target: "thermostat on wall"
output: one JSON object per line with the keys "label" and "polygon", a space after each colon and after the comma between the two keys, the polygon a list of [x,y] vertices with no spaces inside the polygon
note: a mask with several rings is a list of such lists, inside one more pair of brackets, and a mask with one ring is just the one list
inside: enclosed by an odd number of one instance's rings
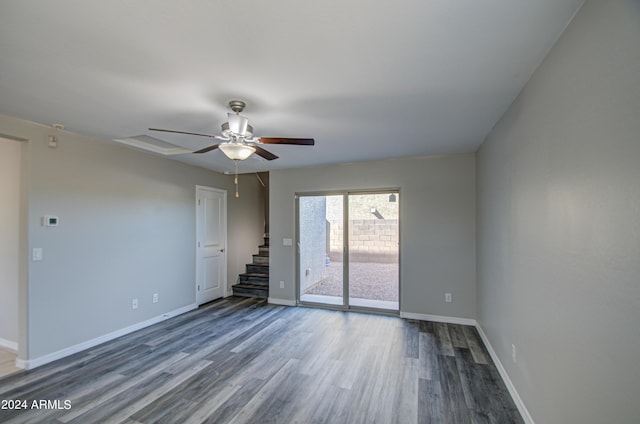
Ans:
{"label": "thermostat on wall", "polygon": [[55,227],[59,225],[59,218],[56,216],[52,216],[48,215],[43,217],[43,220],[44,226],[51,227]]}

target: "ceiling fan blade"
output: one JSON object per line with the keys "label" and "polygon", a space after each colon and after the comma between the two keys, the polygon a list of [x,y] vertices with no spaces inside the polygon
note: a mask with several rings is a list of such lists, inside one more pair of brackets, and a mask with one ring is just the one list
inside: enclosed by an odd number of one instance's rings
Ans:
{"label": "ceiling fan blade", "polygon": [[220,146],[217,144],[210,146],[207,147],[193,152],[195,154],[205,153],[216,149]]}
{"label": "ceiling fan blade", "polygon": [[254,153],[258,155],[269,161],[273,160],[278,159],[278,156],[264,149],[257,145],[253,144],[252,146],[256,149]]}
{"label": "ceiling fan blade", "polygon": [[259,142],[266,144],[275,144],[298,145],[302,145],[313,146],[315,143],[314,139],[310,138],[291,138],[263,137],[259,137]]}
{"label": "ceiling fan blade", "polygon": [[149,128],[149,130],[154,131],[182,134],[191,135],[202,136],[212,138],[221,138],[218,136],[209,134],[190,132],[164,129],[154,128]]}

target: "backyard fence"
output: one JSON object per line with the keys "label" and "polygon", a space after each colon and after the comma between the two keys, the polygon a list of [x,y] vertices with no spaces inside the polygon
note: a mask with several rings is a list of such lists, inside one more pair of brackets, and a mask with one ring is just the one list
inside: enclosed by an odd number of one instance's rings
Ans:
{"label": "backyard fence", "polygon": [[[349,250],[351,262],[380,262],[391,263],[398,262],[399,241],[398,226],[398,219],[364,219],[350,221]],[[332,261],[342,261],[343,247],[343,225],[341,221],[329,221],[329,256]]]}

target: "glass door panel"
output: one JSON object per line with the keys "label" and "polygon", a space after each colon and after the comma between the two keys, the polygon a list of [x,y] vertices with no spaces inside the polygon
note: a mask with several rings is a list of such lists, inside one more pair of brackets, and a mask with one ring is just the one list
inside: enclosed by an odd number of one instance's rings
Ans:
{"label": "glass door panel", "polygon": [[348,270],[348,302],[349,306],[399,311],[399,192],[387,192],[372,194],[348,194],[348,235],[349,239]]}
{"label": "glass door panel", "polygon": [[305,196],[298,197],[298,264],[299,298],[300,302],[344,306],[343,251],[344,253],[343,234],[343,195],[333,195],[327,196],[321,195]]}

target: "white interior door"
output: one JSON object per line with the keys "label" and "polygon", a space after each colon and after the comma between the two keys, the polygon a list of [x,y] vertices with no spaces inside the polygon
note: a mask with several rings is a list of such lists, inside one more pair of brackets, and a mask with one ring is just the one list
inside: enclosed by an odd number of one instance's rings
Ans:
{"label": "white interior door", "polygon": [[224,296],[226,291],[226,191],[197,185],[196,190],[196,292],[196,300],[199,305]]}

